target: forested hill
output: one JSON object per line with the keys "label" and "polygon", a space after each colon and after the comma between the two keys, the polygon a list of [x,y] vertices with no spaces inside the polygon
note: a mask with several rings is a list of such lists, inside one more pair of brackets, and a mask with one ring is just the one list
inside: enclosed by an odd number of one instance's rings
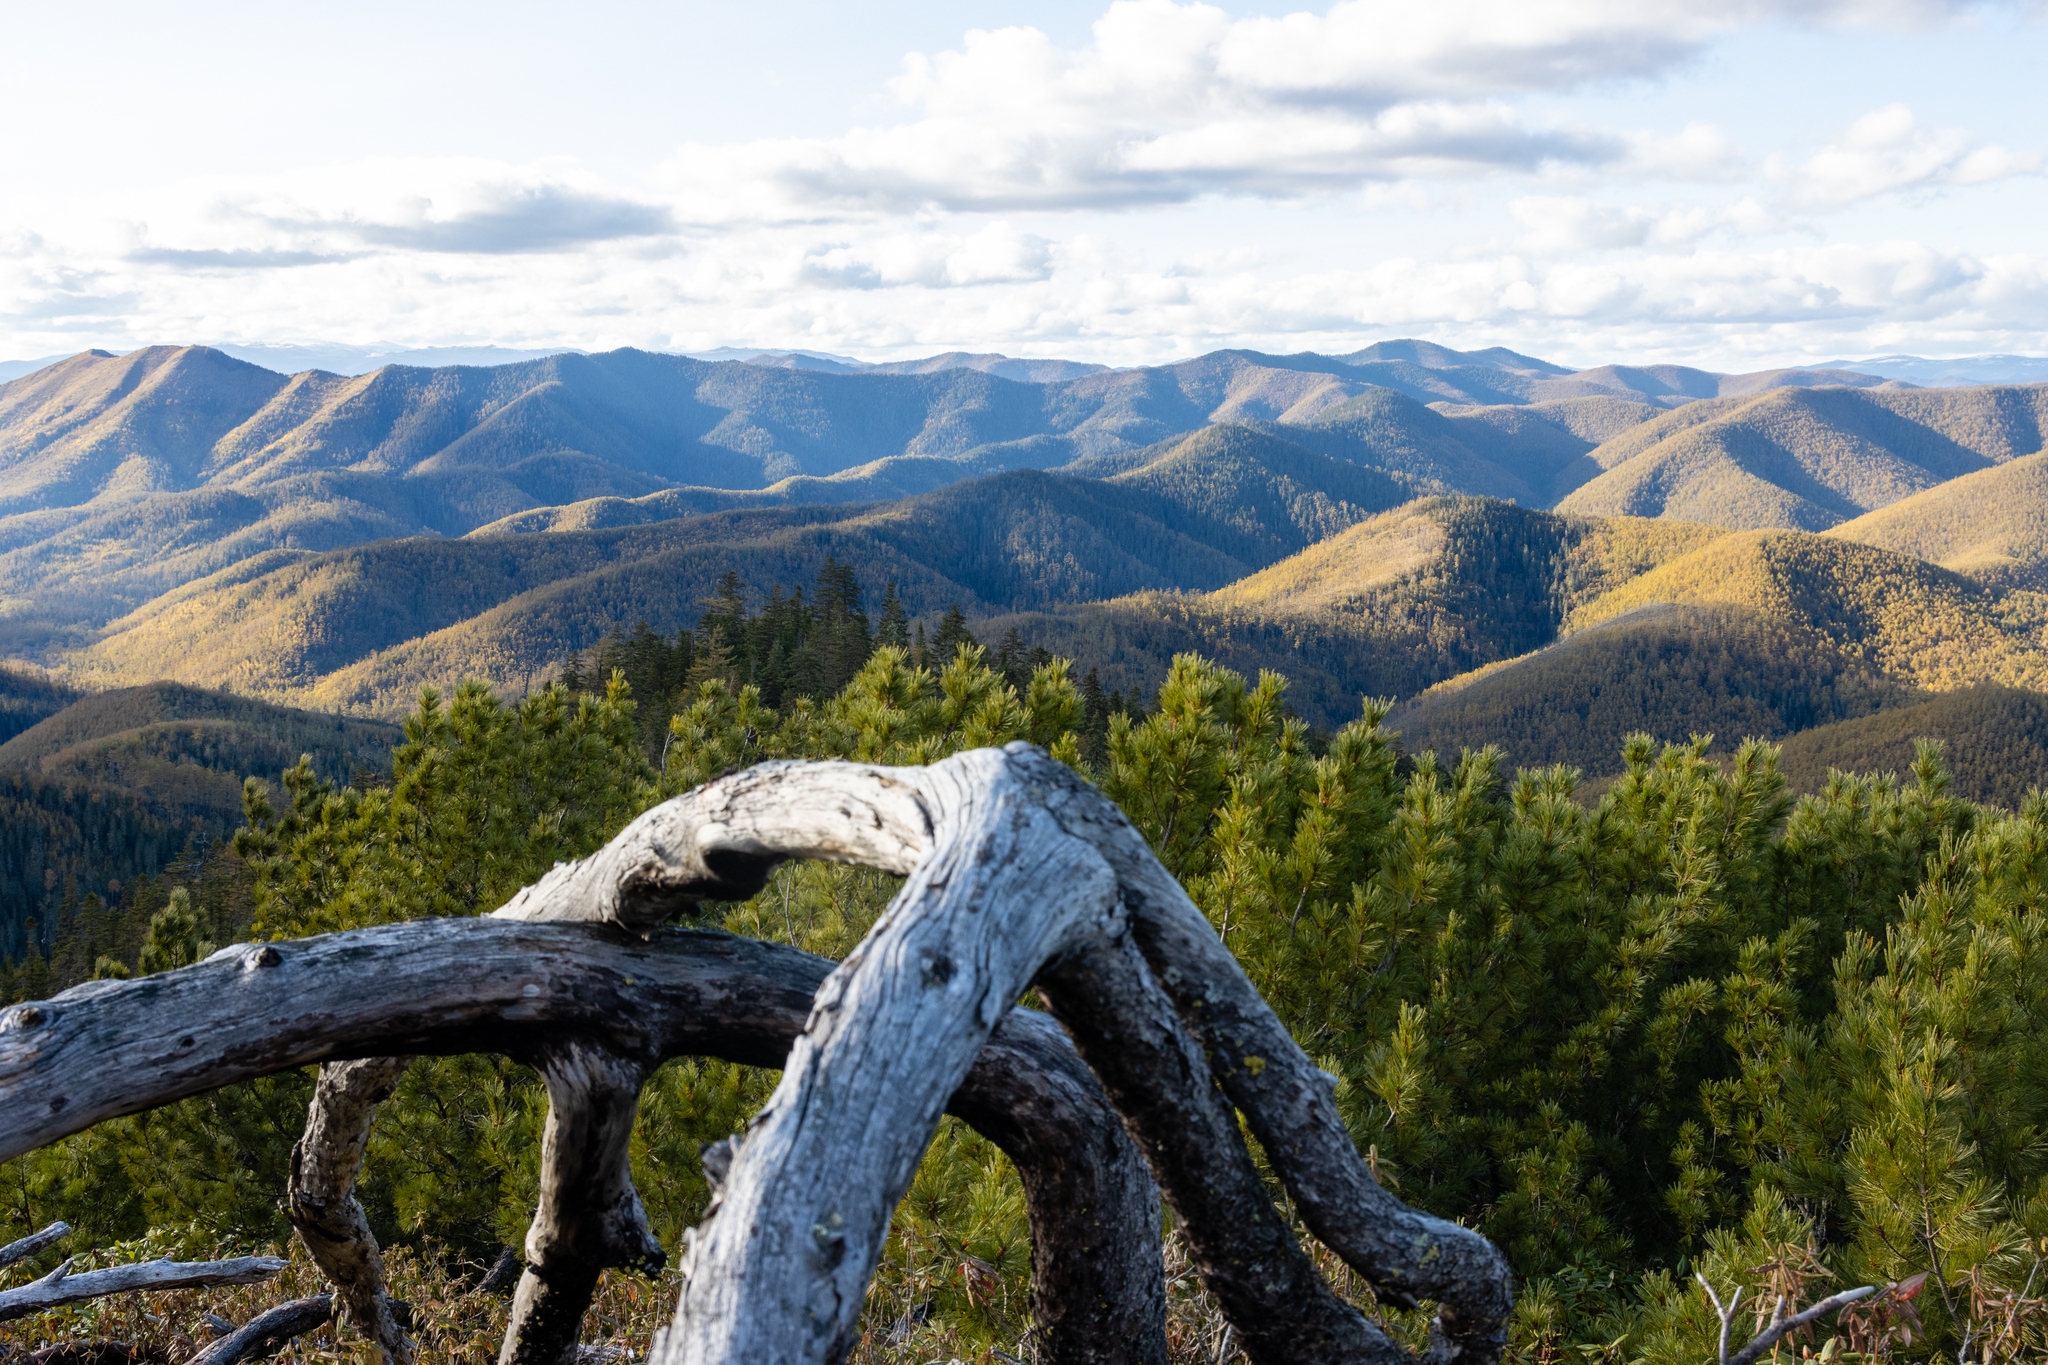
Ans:
{"label": "forested hill", "polygon": [[320,779],[337,784],[386,774],[401,733],[396,725],[319,714],[207,689],[160,682],[80,697],[0,745],[0,956],[20,957],[32,922],[47,957],[88,896],[109,903],[139,878],[157,875],[181,856],[198,856],[243,823],[243,779],[254,776],[271,783],[305,756]]}
{"label": "forested hill", "polygon": [[1753,397],[1717,399],[1677,409],[1615,436],[1564,472],[1553,489],[1560,510],[1607,515],[1667,516],[1744,528],[1784,527],[1820,531],[1942,484],[2042,450],[2048,419],[2048,384],[1957,389],[1774,389]]}

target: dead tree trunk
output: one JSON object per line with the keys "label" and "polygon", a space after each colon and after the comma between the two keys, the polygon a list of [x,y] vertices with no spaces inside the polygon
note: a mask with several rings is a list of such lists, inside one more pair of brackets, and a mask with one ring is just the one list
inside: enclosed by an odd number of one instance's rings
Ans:
{"label": "dead tree trunk", "polygon": [[46,1275],[26,1285],[0,1293],[0,1323],[73,1303],[136,1290],[162,1290],[257,1283],[278,1274],[287,1263],[275,1257],[245,1257],[215,1262],[179,1263],[167,1260],[133,1263],[71,1275],[69,1259]]}
{"label": "dead tree trunk", "polygon": [[[838,1361],[849,1348],[886,1225],[945,1107],[1008,1116],[990,1135],[1000,1142],[1034,1119],[1028,1101],[1074,1096],[1073,1083],[975,1086],[1018,1023],[1009,1006],[1035,980],[1097,1067],[1185,1225],[1200,1268],[1259,1365],[1394,1359],[1406,1355],[1322,1285],[1274,1212],[1238,1132],[1241,1113],[1313,1231],[1393,1302],[1439,1304],[1431,1361],[1494,1365],[1511,1301],[1505,1262],[1478,1234],[1409,1209],[1373,1182],[1338,1117],[1327,1085],[1121,811],[1041,751],[1015,744],[909,770],[849,764],[762,764],[652,809],[592,858],[557,868],[505,906],[496,924],[418,924],[228,951],[195,968],[129,983],[98,983],[0,1015],[0,1158],[110,1116],[304,1061],[417,1052],[504,1050],[551,1073],[552,1187],[504,1359],[559,1361],[601,1260],[633,1245],[636,1198],[624,1173],[618,1119],[654,1059],[690,1052],[785,1068],[770,1105],[731,1147],[711,1216],[691,1235],[679,1315],[651,1351],[657,1365]],[[1067,1335],[1048,1342],[1050,1361],[1160,1360],[1158,1231],[1136,1175],[1095,1182],[1115,1206],[1054,1205],[1056,1191],[1089,1183],[1044,1155],[1091,1120],[1043,1123],[1021,1150],[1042,1163],[1023,1182],[1033,1197],[1035,1295]],[[612,940],[609,933],[643,934],[696,899],[751,896],[784,857],[822,857],[906,874],[905,887],[865,941],[809,991],[768,1002],[662,956],[662,946],[716,937],[664,934],[648,945]],[[1072,1249],[1103,1258],[1091,1283],[1050,1269]],[[718,950],[760,965],[769,945]],[[1114,1233],[1060,1238],[1091,1222]]]}
{"label": "dead tree trunk", "polygon": [[69,1224],[58,1221],[33,1234],[0,1247],[0,1270],[30,1257],[60,1242],[70,1234],[72,1229]]}
{"label": "dead tree trunk", "polygon": [[653,1273],[666,1263],[666,1254],[648,1227],[644,1206],[631,1181],[629,1145],[641,1085],[651,1067],[587,1041],[570,1039],[549,1047],[538,1064],[551,1098],[543,1139],[540,1202],[526,1242],[527,1265],[517,1289],[499,1365],[573,1365],[581,1322],[603,1268],[623,1265]]}
{"label": "dead tree trunk", "polygon": [[[0,1010],[0,1161],[103,1121],[275,1071],[343,1058],[498,1052],[538,1065],[549,1047],[566,1038],[592,1039],[627,1056],[708,1056],[761,1067],[781,1067],[833,962],[783,946],[706,931],[665,929],[646,942],[599,926],[480,920],[424,921],[223,951],[200,965],[126,982],[93,982],[51,1000]],[[949,1107],[1011,1157],[1025,1186],[1034,1247],[1032,1300],[1045,1365],[1164,1365],[1164,1281],[1157,1253],[1158,1190],[1098,1084],[1053,1019],[1015,1010],[980,1053]],[[346,1124],[323,1127],[352,1143]]]}
{"label": "dead tree trunk", "polygon": [[[890,911],[825,985],[772,1103],[740,1144],[721,1208],[693,1237],[680,1313],[655,1354],[674,1365],[759,1358],[831,1361],[848,1349],[879,1232],[911,1174],[901,1152],[923,1150],[939,1113],[931,1099],[1041,966],[1130,936],[1223,1090],[1260,1138],[1312,1230],[1394,1301],[1439,1303],[1432,1357],[1489,1365],[1502,1352],[1511,1281],[1496,1248],[1473,1232],[1409,1209],[1376,1185],[1352,1146],[1322,1076],[1271,1012],[1197,910],[1115,805],[1029,745],[959,754],[927,769],[769,762],[651,809],[593,858],[558,868],[497,913],[510,919],[575,915],[640,930],[701,898],[751,895],[780,858],[806,856],[869,864],[910,877]],[[1231,1299],[1227,1263],[1199,1250],[1233,1245],[1245,1228],[1177,1204],[1212,1288]],[[1318,1350],[1253,1322],[1237,1324],[1262,1363],[1319,1359]],[[1333,1303],[1330,1341],[1351,1340],[1362,1358],[1394,1349],[1350,1309]],[[1125,1123],[1156,1153],[1185,1139],[1160,1113],[1124,1111]],[[821,1186],[813,1162],[855,1152],[854,1168],[871,1186]],[[1156,1008],[1149,999],[1118,998],[1114,1010],[1134,1016]],[[922,1066],[904,1059],[912,1037]]]}
{"label": "dead tree trunk", "polygon": [[382,1349],[391,1365],[412,1365],[413,1351],[397,1321],[385,1290],[381,1253],[353,1191],[360,1172],[377,1104],[388,1098],[410,1060],[400,1057],[333,1063],[322,1066],[304,1133],[294,1148],[284,1210],[314,1260],[334,1286],[340,1306],[336,1316],[351,1323]]}
{"label": "dead tree trunk", "polygon": [[267,1310],[240,1328],[232,1330],[191,1358],[186,1365],[241,1365],[270,1358],[297,1336],[314,1330],[330,1321],[333,1313],[333,1299],[326,1294],[284,1303]]}

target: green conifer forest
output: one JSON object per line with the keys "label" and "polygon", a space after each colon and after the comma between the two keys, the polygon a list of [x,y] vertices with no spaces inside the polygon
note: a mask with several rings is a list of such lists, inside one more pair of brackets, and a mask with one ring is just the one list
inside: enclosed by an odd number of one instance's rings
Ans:
{"label": "green conifer forest", "polygon": [[[1834,776],[1795,798],[1772,745],[1624,740],[1617,777],[1593,798],[1574,769],[1511,770],[1498,749],[1407,753],[1379,701],[1326,737],[1291,715],[1282,676],[1243,677],[1186,654],[1142,706],[1108,698],[1066,662],[956,639],[905,646],[900,611],[871,628],[853,585],[828,572],[810,592],[713,608],[693,636],[621,636],[579,680],[504,699],[476,683],[419,700],[386,774],[340,783],[306,763],[245,789],[246,823],[229,845],[138,882],[116,905],[74,909],[62,951],[11,957],[0,991],[24,999],[91,977],[170,970],[231,941],[491,910],[558,860],[590,851],[653,801],[759,759],[838,757],[916,765],[964,748],[1028,739],[1081,770],[1124,806],[1318,1064],[1338,1077],[1340,1110],[1381,1178],[1409,1201],[1484,1229],[1517,1271],[1516,1359],[1711,1360],[1717,1321],[1696,1280],[1810,1300],[1848,1285],[1929,1279],[1803,1344],[1842,1359],[2004,1357],[2048,1347],[2038,1292],[2048,1251],[2048,1094],[2039,957],[2048,943],[2048,798],[2031,791],[2007,809],[1960,799],[1932,743],[1899,776]],[[200,1250],[286,1244],[277,1202],[311,1077],[290,1073],[113,1122],[0,1168],[0,1239],[64,1217],[97,1244]],[[498,1058],[417,1062],[380,1115],[362,1186],[375,1228],[404,1264],[433,1267],[451,1307],[424,1330],[428,1358],[455,1358],[479,1269],[524,1236],[545,1096],[531,1072]],[[993,1148],[949,1119],[897,1218],[871,1299],[867,1360],[1011,1350],[1028,1334],[1023,1288],[1030,1254],[1017,1180]],[[687,1060],[667,1065],[645,1092],[635,1162],[657,1231],[671,1245],[705,1207],[699,1147],[736,1129],[769,1092],[773,1073]],[[813,864],[785,866],[752,901],[707,907],[710,926],[843,956],[894,891],[885,874]],[[1195,1340],[1199,1293],[1176,1288],[1176,1340]],[[1384,1310],[1385,1320],[1418,1341],[1427,1313]],[[645,688],[668,723],[658,747],[637,695]],[[671,1290],[640,1295],[651,1331]]]}

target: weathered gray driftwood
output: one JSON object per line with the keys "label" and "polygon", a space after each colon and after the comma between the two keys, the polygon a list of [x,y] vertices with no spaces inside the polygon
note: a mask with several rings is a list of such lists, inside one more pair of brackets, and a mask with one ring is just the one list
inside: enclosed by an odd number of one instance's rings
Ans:
{"label": "weathered gray driftwood", "polygon": [[[426,921],[223,951],[200,965],[129,981],[90,983],[50,1000],[0,1011],[0,1161],[116,1116],[291,1067],[346,1058],[492,1051],[534,1063],[563,1036],[597,1039],[624,1055],[713,1056],[752,1065],[780,1067],[833,963],[790,948],[719,933],[668,929],[645,941],[587,924],[521,923],[487,919]],[[1157,1256],[1157,1191],[1099,1086],[1053,1019],[1019,1010],[1004,1020],[951,1101],[952,1109],[1009,1154],[1025,1184],[1034,1241],[1032,1312],[1044,1330],[1040,1356],[1049,1365],[1164,1362],[1163,1282]]]}
{"label": "weathered gray driftwood", "polygon": [[644,1207],[631,1179],[629,1144],[641,1086],[655,1059],[627,1057],[592,1041],[570,1038],[550,1045],[538,1061],[551,1104],[543,1138],[540,1202],[526,1242],[526,1268],[518,1285],[500,1365],[568,1365],[575,1360],[580,1325],[603,1268],[621,1265],[653,1273],[666,1263],[666,1254],[648,1227]]}
{"label": "weathered gray driftwood", "polygon": [[[594,858],[557,869],[498,913],[507,917],[581,916],[636,932],[700,898],[751,895],[781,857],[821,857],[909,874],[903,892],[869,937],[824,986],[774,1100],[741,1141],[718,1209],[693,1238],[680,1314],[654,1354],[672,1365],[764,1358],[829,1361],[847,1350],[880,1232],[939,1113],[934,1104],[978,1038],[1044,965],[1057,1014],[1059,974],[1069,956],[1110,951],[1128,935],[1227,1097],[1259,1137],[1311,1229],[1393,1301],[1439,1303],[1432,1357],[1489,1365],[1502,1351],[1511,1282],[1500,1254],[1478,1234],[1409,1209],[1372,1181],[1338,1117],[1325,1079],[1286,1032],[1192,904],[1114,805],[1030,746],[1015,745],[909,770],[850,764],[761,764],[647,812]],[[1183,1077],[1177,1094],[1126,1089],[1124,1119],[1160,1164],[1206,1282],[1241,1313],[1285,1301],[1301,1288],[1299,1251],[1244,1262],[1243,1199],[1194,1199],[1212,1187],[1171,1175],[1169,1154],[1196,1158],[1187,1123],[1207,1105],[1202,1127],[1220,1143],[1229,1114],[1196,1077]],[[1260,1362],[1382,1358],[1396,1349],[1348,1307],[1326,1295],[1311,1314],[1329,1330],[1304,1337],[1247,1320],[1238,1329]],[[1097,977],[1097,1021],[1161,1009],[1128,972]],[[859,1153],[852,1174],[870,1185],[819,1181],[819,1155]],[[1239,1156],[1210,1153],[1240,1186]],[[903,1053],[918,1038],[918,1066]]]}
{"label": "weathered gray driftwood", "polygon": [[412,1365],[413,1350],[397,1320],[385,1289],[381,1253],[354,1193],[377,1105],[389,1097],[410,1058],[388,1057],[325,1064],[321,1069],[303,1135],[294,1147],[284,1209],[312,1257],[335,1288],[338,1314],[379,1346],[392,1365]]}
{"label": "weathered gray driftwood", "polygon": [[269,1309],[207,1346],[189,1360],[185,1365],[240,1365],[269,1358],[295,1338],[328,1323],[332,1319],[334,1302],[330,1295],[319,1295],[283,1303]]}
{"label": "weathered gray driftwood", "polygon": [[[1114,930],[1118,894],[1112,872],[1087,844],[1065,837],[1046,800],[1021,800],[1004,754],[979,750],[919,772],[918,796],[941,812],[930,847],[881,921],[822,986],[775,1093],[742,1139],[711,1215],[691,1235],[681,1309],[650,1358],[668,1362],[841,1360],[854,1345],[865,1292],[894,1208],[907,1186],[946,1103],[984,1042],[1046,960],[1072,943]],[[775,799],[772,791],[737,810],[756,814],[753,837],[772,850],[779,837],[770,820],[810,808]],[[808,785],[817,769],[783,770]]]}
{"label": "weathered gray driftwood", "polygon": [[61,1241],[71,1233],[72,1229],[68,1223],[57,1221],[35,1233],[0,1247],[0,1270],[36,1255]]}
{"label": "weathered gray driftwood", "polygon": [[103,1296],[139,1290],[162,1290],[258,1283],[279,1273],[287,1262],[273,1257],[245,1257],[211,1262],[182,1263],[165,1260],[135,1263],[73,1274],[69,1271],[74,1258],[69,1259],[44,1276],[16,1289],[0,1292],[0,1322]]}
{"label": "weathered gray driftwood", "polygon": [[1182,1223],[1193,1261],[1253,1360],[1340,1362],[1399,1360],[1404,1353],[1329,1289],[1280,1216],[1267,1187],[1238,1134],[1237,1116],[1221,1097],[1201,1050],[1176,1023],[1174,1010],[1129,939],[1074,954],[1040,974],[1038,986],[1060,1018],[1067,1021],[1084,1060],[1094,1067],[1121,1112],[1146,1116],[1131,1126]]}

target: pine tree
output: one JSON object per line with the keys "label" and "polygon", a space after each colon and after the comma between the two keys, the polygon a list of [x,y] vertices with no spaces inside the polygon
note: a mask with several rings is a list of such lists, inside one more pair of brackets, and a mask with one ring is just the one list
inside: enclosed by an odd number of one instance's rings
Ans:
{"label": "pine tree", "polygon": [[951,664],[959,648],[963,646],[978,647],[978,643],[968,628],[964,614],[958,604],[952,604],[947,609],[933,638],[930,651],[931,667],[940,670]]}
{"label": "pine tree", "polygon": [[1082,717],[1080,732],[1083,755],[1092,764],[1099,764],[1105,754],[1109,727],[1110,703],[1101,686],[1098,670],[1091,666],[1084,679],[1080,690],[1082,705]]}
{"label": "pine tree", "polygon": [[896,580],[892,579],[887,582],[880,618],[875,631],[875,645],[908,650],[911,643],[908,631],[908,617],[899,597]]}
{"label": "pine tree", "polygon": [[152,918],[147,939],[140,951],[139,969],[142,976],[172,970],[200,961],[212,953],[214,945],[200,937],[200,918],[185,887],[172,888],[167,905]]}

